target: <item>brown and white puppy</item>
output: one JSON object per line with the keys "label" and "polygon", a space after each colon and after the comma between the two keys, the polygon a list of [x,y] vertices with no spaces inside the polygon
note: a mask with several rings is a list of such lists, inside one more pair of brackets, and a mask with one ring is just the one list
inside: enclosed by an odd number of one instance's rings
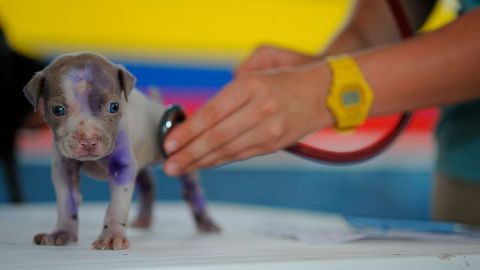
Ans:
{"label": "brown and white puppy", "polygon": [[[62,245],[77,241],[78,231],[78,207],[81,201],[79,173],[80,169],[95,178],[108,180],[111,192],[111,197],[100,235],[92,244],[95,249],[123,249],[128,248],[129,243],[125,234],[132,195],[136,183],[139,190],[140,200],[140,210],[139,215],[132,225],[144,228],[150,226],[152,215],[152,205],[154,200],[153,179],[148,170],[149,166],[162,161],[157,143],[157,129],[165,109],[162,105],[148,99],[134,88],[135,80],[134,76],[124,68],[99,55],[90,53],[78,53],[60,56],[40,72],[36,73],[24,89],[25,94],[36,110],[41,101],[44,105],[44,117],[53,132],[54,142],[52,169],[52,178],[57,199],[58,222],[55,229],[49,234],[41,233],[34,236],[34,243],[41,245]],[[218,232],[219,228],[212,222],[207,213],[205,200],[196,174],[189,174],[182,177],[183,191],[184,198],[190,205],[198,230],[202,232]]]}

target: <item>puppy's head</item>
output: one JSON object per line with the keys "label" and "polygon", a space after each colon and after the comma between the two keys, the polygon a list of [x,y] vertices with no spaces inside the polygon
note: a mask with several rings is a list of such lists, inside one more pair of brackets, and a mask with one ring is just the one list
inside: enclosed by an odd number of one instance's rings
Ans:
{"label": "puppy's head", "polygon": [[81,160],[95,160],[106,156],[112,153],[114,146],[121,116],[126,104],[127,97],[134,87],[135,79],[128,71],[121,66],[114,64],[102,56],[90,53],[81,53],[60,56],[44,69],[36,74],[25,87],[23,91],[36,110],[42,100],[44,105],[44,118],[53,131],[55,143],[62,154],[66,157]]}

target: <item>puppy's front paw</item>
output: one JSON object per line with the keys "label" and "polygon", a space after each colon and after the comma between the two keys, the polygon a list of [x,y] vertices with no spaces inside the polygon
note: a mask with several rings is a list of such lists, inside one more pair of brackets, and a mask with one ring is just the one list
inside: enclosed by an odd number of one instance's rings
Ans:
{"label": "puppy's front paw", "polygon": [[128,249],[129,245],[129,241],[128,240],[123,232],[103,232],[92,244],[92,248],[102,250],[109,249],[111,250]]}
{"label": "puppy's front paw", "polygon": [[38,245],[65,245],[69,243],[76,242],[78,241],[77,235],[76,233],[63,230],[59,230],[49,234],[44,233],[40,233],[34,236],[34,243]]}

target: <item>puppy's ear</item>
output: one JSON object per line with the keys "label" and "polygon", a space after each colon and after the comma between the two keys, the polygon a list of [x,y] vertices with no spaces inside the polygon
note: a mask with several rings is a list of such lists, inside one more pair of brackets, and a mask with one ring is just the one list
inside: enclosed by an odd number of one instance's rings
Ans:
{"label": "puppy's ear", "polygon": [[133,89],[135,85],[136,81],[136,78],[126,69],[121,65],[117,65],[117,74],[121,89],[124,93],[126,99],[128,102],[128,96]]}
{"label": "puppy's ear", "polygon": [[33,106],[35,111],[37,111],[37,110],[39,103],[40,98],[44,95],[43,91],[44,87],[45,79],[44,73],[41,71],[36,73],[23,89],[23,91],[25,95],[28,100]]}

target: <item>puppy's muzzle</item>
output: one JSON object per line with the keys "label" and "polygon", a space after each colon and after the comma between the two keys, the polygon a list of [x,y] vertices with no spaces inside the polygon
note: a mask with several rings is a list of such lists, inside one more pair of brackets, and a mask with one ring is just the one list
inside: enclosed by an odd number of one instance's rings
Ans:
{"label": "puppy's muzzle", "polygon": [[69,157],[84,160],[90,160],[100,158],[110,154],[112,147],[112,138],[109,137],[102,128],[97,126],[84,124],[84,125],[74,127],[71,133],[65,139],[60,141],[60,150],[64,149],[63,154]]}
{"label": "puppy's muzzle", "polygon": [[83,138],[79,140],[80,147],[84,149],[86,151],[94,151],[96,148],[99,141],[99,138],[97,137],[91,137],[89,138]]}

